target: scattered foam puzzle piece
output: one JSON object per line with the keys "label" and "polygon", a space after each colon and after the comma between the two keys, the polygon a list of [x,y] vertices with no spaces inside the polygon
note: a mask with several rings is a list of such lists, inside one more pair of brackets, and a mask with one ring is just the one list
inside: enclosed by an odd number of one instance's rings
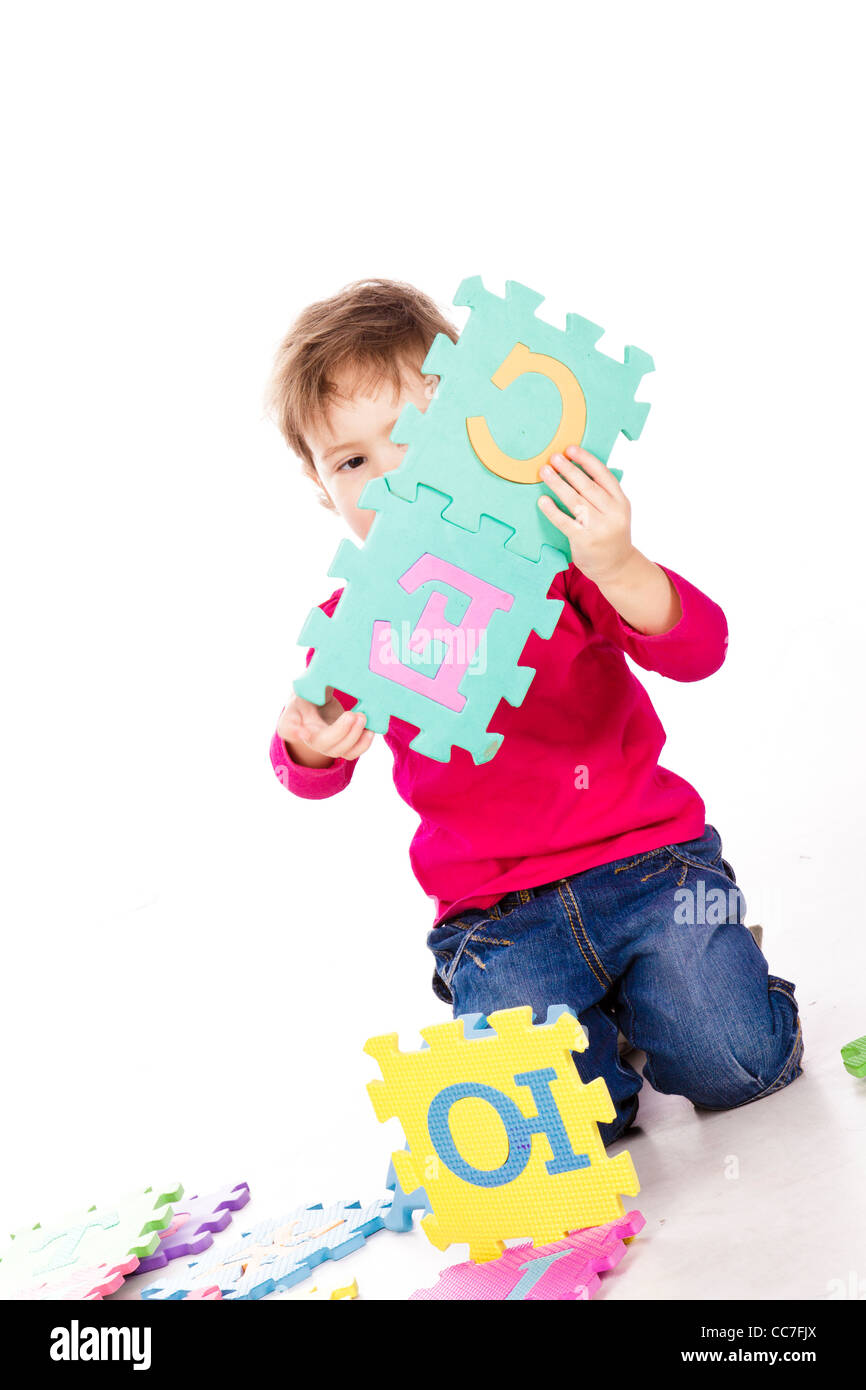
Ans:
{"label": "scattered foam puzzle piece", "polygon": [[845,1068],[852,1075],[859,1078],[866,1077],[866,1036],[857,1039],[845,1045],[841,1050],[841,1054]]}
{"label": "scattered foam puzzle piece", "polygon": [[121,1264],[112,1268],[103,1265],[96,1268],[74,1270],[68,1277],[53,1284],[43,1283],[3,1296],[14,1300],[39,1301],[98,1301],[115,1292],[124,1284],[126,1275],[136,1272],[138,1261],[136,1256],[127,1256]]}
{"label": "scattered foam puzzle piece", "polygon": [[313,1269],[325,1260],[340,1259],[362,1246],[368,1236],[384,1228],[386,1215],[391,1203],[391,1193],[363,1207],[358,1203],[336,1203],[324,1209],[321,1205],[298,1208],[287,1215],[262,1221],[245,1233],[237,1244],[225,1251],[212,1251],[207,1257],[152,1283],[142,1290],[141,1297],[177,1301],[196,1288],[217,1285],[225,1299],[255,1300],[292,1287],[310,1277]]}
{"label": "scattered foam puzzle piece", "polygon": [[173,1225],[180,1220],[175,1230],[161,1233],[160,1244],[152,1254],[144,1257],[140,1262],[139,1273],[145,1273],[164,1266],[172,1259],[200,1253],[213,1243],[213,1233],[224,1229],[230,1222],[232,1212],[242,1209],[249,1200],[250,1192],[246,1182],[226,1187],[205,1196],[194,1195],[191,1199],[182,1199],[183,1210],[176,1214]]}
{"label": "scattered foam puzzle piece", "polygon": [[[413,1212],[418,1211],[430,1213],[432,1208],[422,1187],[409,1194],[405,1194],[397,1178],[393,1162],[390,1161],[385,1187],[393,1193],[392,1206],[385,1220],[386,1229],[405,1234],[414,1229]],[[459,1016],[463,1023],[466,1040],[492,1035],[485,1015],[480,1013],[468,1013]],[[550,1006],[547,1011],[546,1022],[551,1023],[565,1010],[563,1006]],[[425,1041],[423,1047],[429,1046]]]}
{"label": "scattered foam puzzle piece", "polygon": [[446,334],[436,336],[422,370],[440,377],[440,385],[425,412],[406,405],[390,438],[409,447],[400,467],[388,474],[387,486],[407,500],[414,500],[418,483],[433,486],[452,498],[444,519],[470,531],[477,531],[483,516],[494,517],[514,530],[507,549],[531,559],[537,559],[544,544],[569,554],[568,539],[541,513],[536,499],[544,492],[554,495],[538,478],[538,468],[552,453],[576,443],[606,463],[620,431],[633,441],[640,435],[650,406],[633,398],[642,377],[654,368],[650,355],[628,346],[621,364],[595,348],[604,330],[576,314],[568,314],[564,331],[536,317],[543,296],[514,281],[507,282],[504,299],[486,290],[478,275],[462,281],[453,303],[471,308],[469,318],[455,344]]}
{"label": "scattered foam puzzle piece", "polygon": [[362,549],[343,540],[328,573],[348,580],[331,618],[318,606],[308,616],[297,641],[315,649],[305,673],[293,682],[296,694],[322,705],[329,686],[354,696],[370,730],[385,734],[392,715],[419,728],[411,749],[440,761],[448,761],[453,745],[468,750],[477,765],[492,759],[503,738],[487,727],[501,699],[519,707],[536,672],[517,663],[531,632],[550,638],[562,611],[563,601],[546,598],[553,576],[568,565],[567,555],[546,545],[536,562],[505,552],[510,529],[486,516],[470,535],[441,519],[450,498],[422,484],[413,503],[397,497],[382,476],[366,484],[360,505],[378,512]]}
{"label": "scattered foam puzzle piece", "polygon": [[301,1287],[274,1296],[275,1301],[333,1301],[358,1299],[359,1293],[357,1279],[352,1273],[348,1272],[341,1275],[332,1274],[327,1280],[319,1277],[314,1285]]}
{"label": "scattered foam puzzle piece", "polygon": [[180,1212],[173,1216],[171,1221],[166,1228],[158,1232],[160,1241],[164,1241],[171,1235],[182,1227],[186,1223],[187,1217],[186,1213]]}
{"label": "scattered foam puzzle piece", "polygon": [[405,1194],[398,1181],[392,1160],[386,1178],[385,1188],[392,1192],[392,1204],[385,1218],[386,1229],[401,1233],[410,1232],[414,1227],[413,1215],[414,1211],[430,1212],[431,1208],[423,1188],[417,1188],[411,1193]]}
{"label": "scattered foam puzzle piece", "polygon": [[[58,1285],[78,1271],[104,1267],[109,1271],[131,1272],[142,1258],[152,1253],[159,1243],[159,1232],[171,1222],[174,1210],[170,1204],[182,1197],[183,1185],[176,1183],[164,1187],[155,1186],[123,1196],[113,1207],[94,1206],[74,1214],[65,1221],[48,1227],[37,1224],[14,1233],[0,1260],[0,1298],[4,1290]],[[135,1264],[128,1266],[128,1257],[135,1257]]]}
{"label": "scattered foam puzzle piece", "polygon": [[420,1223],[433,1244],[442,1249],[455,1242],[468,1242],[472,1261],[492,1261],[502,1252],[504,1240],[529,1236],[535,1246],[550,1244],[578,1228],[603,1224],[625,1215],[620,1194],[636,1195],[640,1188],[629,1152],[608,1158],[597,1125],[614,1119],[615,1110],[602,1077],[584,1085],[574,1065],[572,1052],[586,1050],[586,1036],[573,1012],[561,1005],[551,1021],[534,1025],[529,1006],[495,1012],[488,1019],[490,1034],[466,1039],[463,1019],[420,1030],[429,1047],[401,1053],[396,1034],[369,1039],[364,1050],[380,1064],[383,1079],[367,1085],[378,1120],[398,1117],[406,1134],[407,1150],[392,1154],[395,1174],[405,1192],[423,1186],[433,1210]]}
{"label": "scattered foam puzzle piece", "polygon": [[222,1300],[222,1293],[218,1285],[214,1285],[209,1287],[199,1289],[185,1293],[183,1301],[189,1300],[212,1301]]}
{"label": "scattered foam puzzle piece", "polygon": [[645,1225],[641,1212],[631,1210],[626,1217],[604,1225],[573,1232],[562,1240],[540,1248],[527,1244],[511,1246],[496,1260],[480,1264],[469,1261],[449,1267],[440,1273],[437,1284],[430,1288],[418,1290],[410,1296],[410,1300],[577,1301],[591,1299],[600,1287],[599,1273],[613,1268],[625,1254],[625,1241],[635,1236]]}

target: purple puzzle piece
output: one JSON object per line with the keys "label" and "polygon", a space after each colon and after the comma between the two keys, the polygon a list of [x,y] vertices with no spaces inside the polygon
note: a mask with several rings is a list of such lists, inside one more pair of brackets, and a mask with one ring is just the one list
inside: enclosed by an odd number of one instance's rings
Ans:
{"label": "purple puzzle piece", "polygon": [[241,1183],[231,1187],[227,1187],[205,1196],[195,1196],[189,1200],[182,1198],[177,1205],[179,1214],[185,1218],[175,1229],[171,1231],[152,1254],[141,1259],[136,1273],[145,1273],[164,1266],[172,1259],[200,1253],[212,1244],[214,1232],[224,1229],[231,1221],[231,1213],[245,1206],[251,1196],[247,1183]]}

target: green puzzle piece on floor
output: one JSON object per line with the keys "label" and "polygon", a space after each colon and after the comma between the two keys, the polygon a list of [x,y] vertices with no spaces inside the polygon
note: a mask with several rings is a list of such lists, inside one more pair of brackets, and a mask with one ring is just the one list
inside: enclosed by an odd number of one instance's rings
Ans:
{"label": "green puzzle piece on floor", "polygon": [[408,501],[415,498],[418,482],[434,487],[452,499],[444,515],[450,523],[476,532],[483,516],[493,517],[514,529],[506,549],[534,560],[544,543],[570,556],[568,540],[538,508],[538,496],[551,491],[536,478],[540,461],[571,444],[580,445],[606,463],[620,431],[633,441],[639,436],[650,407],[633,399],[642,375],[654,369],[651,356],[639,349],[627,346],[622,364],[594,347],[604,330],[576,314],[568,314],[565,331],[543,321],[534,312],[544,297],[516,282],[508,282],[504,299],[487,291],[478,276],[463,281],[453,302],[472,310],[456,345],[445,334],[436,336],[422,369],[441,378],[435,395],[425,413],[408,404],[401,413],[390,438],[410,446],[400,467],[388,474],[388,488]]}
{"label": "green puzzle piece on floor", "polygon": [[545,597],[555,574],[569,564],[562,552],[544,545],[537,563],[507,551],[508,527],[486,516],[471,534],[441,518],[451,498],[422,484],[413,503],[401,499],[382,476],[366,484],[359,505],[377,512],[363,549],[342,541],[328,573],[349,581],[331,618],[317,607],[309,615],[297,641],[316,648],[307,670],[293,685],[297,694],[322,705],[327,685],[355,696],[373,732],[385,733],[392,715],[420,728],[410,747],[434,759],[447,762],[455,745],[467,750],[478,765],[493,757],[503,738],[486,727],[501,698],[518,707],[524,698],[535,671],[517,664],[530,632],[551,636],[564,603]]}
{"label": "green puzzle piece on floor", "polygon": [[842,1047],[841,1054],[844,1065],[849,1074],[859,1078],[866,1077],[866,1035]]}
{"label": "green puzzle piece on floor", "polygon": [[11,1244],[0,1253],[0,1298],[18,1290],[65,1283],[77,1271],[102,1267],[131,1272],[143,1257],[153,1253],[159,1243],[159,1232],[169,1226],[173,1213],[172,1204],[184,1194],[181,1183],[165,1187],[151,1187],[123,1197],[115,1205],[101,1208],[94,1206],[74,1214],[67,1221],[43,1228],[40,1224],[13,1233]]}

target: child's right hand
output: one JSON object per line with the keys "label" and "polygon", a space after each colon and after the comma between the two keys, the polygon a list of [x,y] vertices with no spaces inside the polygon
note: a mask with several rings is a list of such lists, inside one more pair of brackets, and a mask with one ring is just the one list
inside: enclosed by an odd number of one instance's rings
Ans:
{"label": "child's right hand", "polygon": [[353,761],[369,748],[374,738],[373,731],[365,729],[365,715],[356,711],[347,711],[334,696],[332,687],[326,687],[326,701],[321,707],[295,694],[287,704],[279,717],[277,732],[286,744],[293,759],[303,765],[313,767],[327,767],[338,757]]}

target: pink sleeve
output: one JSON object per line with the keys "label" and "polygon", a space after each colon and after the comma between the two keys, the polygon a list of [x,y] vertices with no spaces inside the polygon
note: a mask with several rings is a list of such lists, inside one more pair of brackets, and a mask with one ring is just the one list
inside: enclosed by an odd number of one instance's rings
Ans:
{"label": "pink sleeve", "polygon": [[271,741],[270,756],[275,775],[284,787],[294,794],[307,799],[322,799],[332,796],[346,787],[353,776],[357,761],[338,758],[329,766],[324,768],[310,768],[297,763],[292,759],[282,738],[275,732]]}
{"label": "pink sleeve", "polygon": [[686,682],[704,679],[720,668],[727,652],[728,634],[725,616],[721,608],[698,589],[666,566],[660,565],[671,581],[680,599],[683,616],[669,632],[655,635],[641,634],[624,621],[595,585],[572,564],[566,573],[566,591],[571,601],[589,620],[594,630],[607,637],[641,667],[673,679]]}
{"label": "pink sleeve", "polygon": [[[270,745],[270,758],[275,774],[282,785],[294,794],[307,799],[322,799],[332,796],[346,787],[353,776],[357,761],[338,758],[329,766],[324,768],[312,768],[299,764],[292,759],[282,738],[275,732]],[[341,588],[332,593],[319,607],[330,617],[333,613],[342,592]],[[333,693],[345,710],[352,708],[356,702],[355,698],[335,689]],[[314,652],[314,648],[308,648],[305,660],[308,667]]]}

